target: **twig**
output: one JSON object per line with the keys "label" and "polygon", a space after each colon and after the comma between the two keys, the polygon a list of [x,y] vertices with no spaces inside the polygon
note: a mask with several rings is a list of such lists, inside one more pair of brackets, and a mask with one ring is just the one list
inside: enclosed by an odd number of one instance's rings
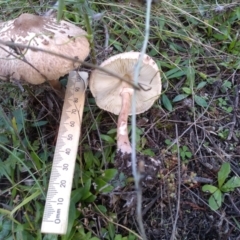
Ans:
{"label": "twig", "polygon": [[[143,240],[147,240],[147,239],[143,223],[142,214],[142,195],[140,183],[141,175],[137,170],[136,167],[136,92],[134,91],[132,99],[132,132],[131,137],[132,135],[132,149],[133,149],[131,154],[132,166],[132,170],[134,178],[135,186],[137,193],[137,219],[141,234]],[[144,55],[145,54],[148,42],[150,29],[150,24],[151,6],[152,0],[147,0],[146,16],[145,23],[145,35],[140,57],[136,65],[134,73],[134,85],[138,85],[138,78]]]}
{"label": "twig", "polygon": [[[179,145],[179,141],[177,140],[177,146],[178,158],[177,156],[178,162],[178,186],[177,199],[177,203],[176,214],[172,230],[172,234],[170,240],[174,240],[175,239],[176,231],[177,219],[178,221],[180,206],[180,199],[181,195],[180,197],[181,180],[181,171],[180,154]],[[178,129],[177,124],[175,124],[176,139],[179,139],[178,138]]]}
{"label": "twig", "polygon": [[120,224],[113,221],[112,219],[105,216],[94,202],[93,203],[93,204],[98,211],[99,211],[100,215],[104,218],[109,222],[115,224],[115,225],[120,227],[126,230],[131,233],[137,237],[138,237],[139,240],[144,240],[143,238],[136,233],[130,229]]}
{"label": "twig", "polygon": [[239,89],[238,84],[235,89],[235,93],[236,95],[234,104],[233,115],[231,129],[230,127],[229,134],[227,140],[231,140],[231,139],[233,135],[234,128],[236,124],[236,118],[237,112],[239,101]]}
{"label": "twig", "polygon": [[93,68],[97,69],[110,75],[122,81],[126,82],[136,90],[140,90],[142,88],[138,85],[135,85],[135,84],[125,79],[111,71],[107,70],[106,69],[93,64],[82,61],[78,59],[72,58],[62,54],[56,53],[52,51],[46,50],[36,47],[28,45],[21,44],[8,41],[4,41],[0,40],[0,44],[7,46],[11,48],[16,47],[30,49],[34,51],[40,51],[58,57],[71,61],[79,63],[86,67]]}
{"label": "twig", "polygon": [[162,193],[161,191],[160,193],[158,193],[156,197],[149,202],[142,212],[143,217],[144,216],[154,204],[160,197],[161,197]]}
{"label": "twig", "polygon": [[240,210],[239,209],[235,204],[230,195],[231,194],[225,194],[227,197],[228,195],[228,197],[236,212],[239,217],[240,215]]}

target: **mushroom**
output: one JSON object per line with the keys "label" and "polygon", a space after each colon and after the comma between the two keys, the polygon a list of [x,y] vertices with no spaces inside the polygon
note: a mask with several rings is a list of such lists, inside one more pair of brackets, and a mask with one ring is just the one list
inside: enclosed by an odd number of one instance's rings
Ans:
{"label": "mushroom", "polygon": [[25,13],[17,18],[0,24],[0,40],[7,42],[11,42],[25,45],[22,47],[11,47],[3,45],[0,45],[0,79],[8,80],[23,81],[33,84],[40,84],[47,81],[57,90],[61,91],[61,85],[58,79],[74,69],[80,66],[79,62],[72,61],[52,55],[42,51],[32,50],[26,46],[30,46],[60,54],[82,61],[88,56],[90,50],[89,47],[89,43],[86,37],[86,32],[80,28],[70,23],[63,20],[58,23],[54,18],[32,15],[34,14]]}
{"label": "mushroom", "polygon": [[[119,116],[117,126],[117,150],[123,154],[129,154],[132,150],[128,136],[128,130],[127,126],[128,116],[132,114],[131,106],[132,100],[132,96],[134,89],[131,84],[129,84],[109,75],[97,69],[92,72],[90,79],[90,89],[96,101],[96,104],[102,109],[106,110]],[[156,64],[152,58],[145,53],[138,78],[138,84],[141,90],[136,90],[136,114],[142,113],[149,109],[153,105],[154,101],[158,98],[161,92],[161,80],[159,70]],[[105,69],[113,72],[132,83],[134,74],[135,66],[140,57],[140,52],[128,52],[113,56],[103,62],[100,66]]]}

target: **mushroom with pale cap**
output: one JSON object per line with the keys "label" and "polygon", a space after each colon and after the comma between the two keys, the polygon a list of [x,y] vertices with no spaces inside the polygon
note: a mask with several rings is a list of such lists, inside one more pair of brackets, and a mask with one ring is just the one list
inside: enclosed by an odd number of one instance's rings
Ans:
{"label": "mushroom with pale cap", "polygon": [[58,79],[68,73],[72,70],[80,66],[80,62],[73,61],[55,56],[39,50],[39,51],[28,48],[27,46],[32,46],[40,49],[49,51],[82,61],[88,56],[90,50],[89,47],[89,43],[86,37],[86,32],[73,24],[63,20],[58,23],[54,18],[34,15],[29,13],[25,13],[17,18],[0,24],[0,40],[6,42],[11,42],[25,45],[22,47],[13,47],[2,45],[0,43],[0,79],[8,80],[11,79],[17,81],[25,81],[32,84],[40,84],[47,81],[57,90],[61,90],[61,85]]}
{"label": "mushroom with pale cap", "polygon": [[[90,89],[96,101],[96,103],[100,108],[118,115],[117,134],[117,149],[123,154],[131,153],[132,150],[128,136],[128,130],[127,125],[128,115],[132,115],[131,105],[132,101],[131,101],[134,88],[132,87],[135,67],[140,57],[140,52],[128,52],[113,56],[108,59],[99,66],[114,73],[127,80],[132,84],[129,84],[109,75],[104,72],[97,69],[92,72],[90,79]],[[153,105],[154,101],[158,98],[161,92],[161,80],[159,70],[157,65],[151,57],[146,54],[144,54],[138,78],[138,84],[140,89],[136,91],[136,114],[142,113],[149,109]]]}

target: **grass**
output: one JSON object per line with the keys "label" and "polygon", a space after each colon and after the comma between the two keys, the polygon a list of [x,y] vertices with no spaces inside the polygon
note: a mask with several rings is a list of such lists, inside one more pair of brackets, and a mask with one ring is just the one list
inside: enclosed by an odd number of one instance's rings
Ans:
{"label": "grass", "polygon": [[[237,239],[240,232],[239,191],[238,187],[225,195],[217,211],[213,211],[208,203],[209,194],[202,191],[204,184],[217,185],[219,169],[224,162],[229,162],[231,167],[229,178],[240,176],[239,158],[240,154],[239,143],[239,62],[240,43],[238,34],[240,15],[240,4],[236,1],[214,1],[192,0],[182,1],[178,0],[166,1],[155,2],[152,8],[150,35],[147,52],[157,63],[161,71],[163,90],[161,97],[149,111],[137,116],[136,147],[138,152],[161,161],[161,165],[157,178],[146,186],[142,184],[143,198],[143,218],[147,239]],[[40,229],[54,150],[61,113],[62,103],[47,85],[34,87],[25,85],[21,87],[12,83],[0,81],[0,239],[35,239],[39,240],[62,239],[116,239],[138,239],[138,227],[135,215],[135,197],[132,178],[123,174],[116,174],[117,170],[115,164],[116,154],[116,116],[103,111],[97,107],[91,93],[87,91],[81,139],[79,147],[74,178],[67,235],[61,236],[41,234]],[[90,37],[92,49],[91,55],[87,61],[91,63],[95,61],[99,64],[108,57],[121,52],[130,51],[140,51],[144,40],[145,16],[145,5],[137,1],[89,1],[86,5],[72,1],[65,1],[64,18],[86,28],[86,20],[81,12],[84,7],[88,14],[93,14],[88,31],[93,33]],[[5,0],[0,2],[1,20],[5,21],[14,18],[23,12],[45,12],[49,7],[49,3],[37,1],[9,1]],[[91,68],[81,67],[91,73]]]}

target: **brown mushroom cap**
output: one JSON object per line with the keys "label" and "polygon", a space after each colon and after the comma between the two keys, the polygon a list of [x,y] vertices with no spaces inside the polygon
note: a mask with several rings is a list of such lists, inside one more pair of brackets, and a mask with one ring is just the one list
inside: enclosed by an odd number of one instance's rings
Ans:
{"label": "brown mushroom cap", "polygon": [[[54,18],[33,15],[26,13],[13,20],[4,23],[0,23],[0,40],[13,42],[36,47],[50,51],[83,61],[89,53],[89,43],[86,37],[86,32],[80,28],[70,23],[62,20],[58,24]],[[81,64],[68,60],[40,51],[36,51],[25,48],[17,48],[0,45],[0,77],[6,78],[11,77],[16,80],[23,80],[33,84],[40,84],[47,80],[56,80]]]}
{"label": "brown mushroom cap", "polygon": [[[121,93],[126,86],[126,83],[116,78],[111,76],[104,72],[96,69],[92,73],[90,79],[90,89],[94,97],[95,97],[96,103],[100,108],[106,110],[115,114],[119,115],[122,105],[122,100]],[[152,106],[154,102],[159,96],[161,92],[161,80],[159,70],[157,65],[152,58],[145,54],[143,60],[139,76],[138,81],[142,89],[136,91],[136,114],[144,112]],[[133,79],[135,66],[140,56],[140,52],[128,52],[126,53],[122,53],[111,57],[102,63],[100,66],[107,70],[113,72],[121,77],[133,82]],[[129,114],[130,116],[132,110],[129,108]]]}

